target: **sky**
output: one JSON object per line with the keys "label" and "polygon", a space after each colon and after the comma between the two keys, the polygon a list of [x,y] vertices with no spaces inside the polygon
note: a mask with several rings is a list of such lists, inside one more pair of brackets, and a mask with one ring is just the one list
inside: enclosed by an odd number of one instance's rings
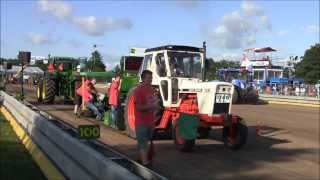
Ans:
{"label": "sky", "polygon": [[319,41],[319,0],[265,1],[226,1],[220,0],[202,1],[198,0],[146,1],[101,1],[75,0],[71,1],[61,0],[1,0],[1,47],[0,56],[6,58],[13,58],[17,56],[19,50],[31,51],[33,56],[45,56],[49,54],[56,56],[88,57],[93,50],[93,45],[97,44],[97,49],[102,55],[106,66],[113,66],[119,61],[121,56],[129,54],[130,47],[138,47],[149,48],[168,44],[187,45],[201,47],[203,41],[207,41],[207,56],[219,60],[224,58],[232,60],[241,59],[243,49],[257,47],[265,47],[270,46],[278,50],[278,56],[284,58],[291,55],[303,56],[305,50]]}

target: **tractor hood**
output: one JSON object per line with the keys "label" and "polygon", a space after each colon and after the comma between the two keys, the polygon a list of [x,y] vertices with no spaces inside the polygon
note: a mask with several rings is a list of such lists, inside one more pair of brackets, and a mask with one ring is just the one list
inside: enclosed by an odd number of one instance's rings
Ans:
{"label": "tractor hood", "polygon": [[[201,80],[197,79],[180,79],[179,82],[179,93],[195,93],[197,94],[197,98],[199,111],[200,114],[206,114],[210,115],[217,114],[217,110],[215,113],[213,110],[215,103],[218,102],[219,104],[223,104],[225,105],[229,103],[231,105],[228,105],[227,112],[222,112],[225,113],[230,113],[232,101],[233,88],[234,89],[232,84],[227,82],[222,82],[218,81],[212,82],[201,82]],[[216,97],[222,95],[224,99],[226,96],[227,100],[223,99],[223,101],[216,101]]]}

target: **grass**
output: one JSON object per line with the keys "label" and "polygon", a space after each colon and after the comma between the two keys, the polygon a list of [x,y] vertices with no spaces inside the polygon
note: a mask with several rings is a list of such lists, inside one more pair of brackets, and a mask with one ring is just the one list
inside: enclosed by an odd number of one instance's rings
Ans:
{"label": "grass", "polygon": [[18,138],[7,120],[5,120],[4,116],[0,112],[0,179],[3,180],[31,180],[39,180],[46,179],[40,169],[19,139]]}

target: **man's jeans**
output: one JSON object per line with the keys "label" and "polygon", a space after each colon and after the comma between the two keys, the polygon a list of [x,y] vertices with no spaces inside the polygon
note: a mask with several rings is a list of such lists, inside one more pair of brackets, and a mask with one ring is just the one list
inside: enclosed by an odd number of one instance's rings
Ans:
{"label": "man's jeans", "polygon": [[99,107],[96,107],[92,101],[88,101],[90,102],[87,102],[87,108],[92,111],[94,111],[92,112],[96,115],[96,119],[101,120],[102,119],[102,115],[103,115],[102,111],[97,108]]}
{"label": "man's jeans", "polygon": [[116,128],[118,117],[118,115],[119,111],[118,106],[115,106],[111,105],[111,119],[110,126],[114,128]]}

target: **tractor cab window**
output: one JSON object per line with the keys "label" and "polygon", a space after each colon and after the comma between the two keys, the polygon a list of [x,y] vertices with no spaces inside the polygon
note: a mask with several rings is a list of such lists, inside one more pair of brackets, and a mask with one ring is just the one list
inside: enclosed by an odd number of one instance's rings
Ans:
{"label": "tractor cab window", "polygon": [[169,62],[171,74],[172,77],[177,77],[196,78],[201,78],[201,59],[200,54],[194,53],[174,52],[168,52]]}
{"label": "tractor cab window", "polygon": [[142,72],[148,68],[148,66],[150,66],[152,60],[152,56],[154,55],[151,54],[149,54],[145,56],[143,60],[142,65],[140,67],[139,74],[141,75]]}
{"label": "tractor cab window", "polygon": [[161,77],[165,77],[167,74],[164,55],[165,54],[161,53],[157,55],[156,58],[156,64],[157,74]]}

